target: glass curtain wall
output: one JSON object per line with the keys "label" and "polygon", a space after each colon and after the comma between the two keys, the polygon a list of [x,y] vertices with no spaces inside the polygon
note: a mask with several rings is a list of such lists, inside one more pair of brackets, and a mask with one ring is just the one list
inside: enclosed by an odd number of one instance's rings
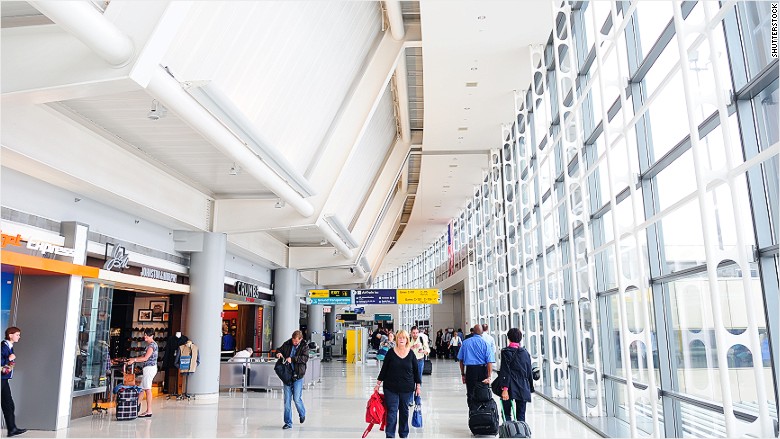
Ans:
{"label": "glass curtain wall", "polygon": [[[376,280],[380,287],[430,287],[464,266],[469,269],[470,291],[465,297],[468,320],[498,328],[498,343],[505,347],[508,327],[521,327],[528,350],[543,372],[539,391],[564,403],[587,422],[596,417],[613,417],[626,427],[619,435],[669,437],[768,437],[777,435],[780,314],[778,220],[778,59],[771,56],[770,2],[577,1],[551,3],[555,16],[547,44],[531,47],[532,82],[515,97],[514,123],[501,129],[505,143],[491,153],[491,164],[466,207],[428,252]],[[429,318],[431,306],[401,306],[401,325]]]}

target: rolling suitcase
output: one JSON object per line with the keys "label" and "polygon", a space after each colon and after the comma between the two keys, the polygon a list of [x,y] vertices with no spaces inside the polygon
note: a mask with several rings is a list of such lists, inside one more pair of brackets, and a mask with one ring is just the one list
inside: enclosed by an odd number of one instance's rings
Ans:
{"label": "rolling suitcase", "polygon": [[499,428],[499,437],[504,438],[531,438],[531,432],[530,428],[526,422],[522,421],[505,421]]}
{"label": "rolling suitcase", "polygon": [[423,369],[422,374],[425,375],[431,375],[432,373],[432,363],[427,357],[424,361]]}
{"label": "rolling suitcase", "polygon": [[469,429],[473,435],[480,435],[495,436],[499,431],[499,420],[495,401],[491,399],[489,402],[475,402],[469,412]]}
{"label": "rolling suitcase", "polygon": [[121,386],[117,391],[116,420],[120,421],[137,419],[139,410],[140,410],[139,393],[139,387],[133,386]]}
{"label": "rolling suitcase", "polygon": [[[504,422],[499,428],[499,438],[531,438],[531,430],[527,423],[523,421],[518,421],[506,420],[506,415],[503,404],[501,408]],[[512,412],[515,413],[515,404],[513,400],[512,405]]]}

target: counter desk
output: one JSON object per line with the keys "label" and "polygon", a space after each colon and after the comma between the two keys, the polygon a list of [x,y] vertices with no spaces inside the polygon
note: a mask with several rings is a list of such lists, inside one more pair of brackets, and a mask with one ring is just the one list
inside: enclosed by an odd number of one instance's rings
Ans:
{"label": "counter desk", "polygon": [[[251,357],[243,361],[225,362],[220,363],[220,388],[235,389],[254,389],[281,390],[284,386],[273,369],[277,361],[264,358]],[[304,376],[304,387],[312,386],[321,381],[321,357],[310,357],[307,363],[307,370]]]}

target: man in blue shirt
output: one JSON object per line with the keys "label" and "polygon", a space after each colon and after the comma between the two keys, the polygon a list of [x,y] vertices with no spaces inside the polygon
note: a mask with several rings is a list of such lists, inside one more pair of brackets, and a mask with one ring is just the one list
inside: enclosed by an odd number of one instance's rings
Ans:
{"label": "man in blue shirt", "polygon": [[481,325],[477,324],[473,329],[475,336],[464,340],[458,355],[463,384],[466,383],[467,395],[467,402],[470,409],[472,405],[472,395],[475,388],[479,383],[489,384],[492,373],[492,365],[495,361],[494,354],[485,340],[481,337],[482,329]]}

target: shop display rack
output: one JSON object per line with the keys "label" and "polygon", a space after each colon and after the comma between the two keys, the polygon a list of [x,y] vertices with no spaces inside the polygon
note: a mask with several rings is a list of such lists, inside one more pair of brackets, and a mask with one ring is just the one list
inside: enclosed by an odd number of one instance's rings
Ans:
{"label": "shop display rack", "polygon": [[146,344],[144,341],[144,331],[149,328],[153,328],[155,332],[153,338],[158,343],[158,369],[161,365],[166,347],[166,342],[169,330],[168,326],[168,322],[142,322],[134,321],[130,337],[129,357],[135,357],[142,356],[146,348]]}

